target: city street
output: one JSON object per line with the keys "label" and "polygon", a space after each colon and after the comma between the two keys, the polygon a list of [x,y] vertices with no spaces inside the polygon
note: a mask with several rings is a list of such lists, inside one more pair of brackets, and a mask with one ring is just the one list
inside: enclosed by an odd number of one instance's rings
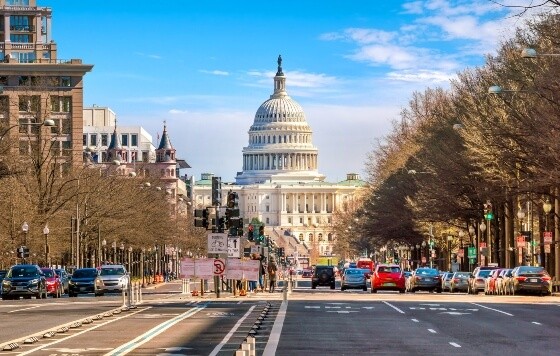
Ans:
{"label": "city street", "polygon": [[[123,355],[231,355],[254,329],[257,354],[302,355],[315,352],[332,355],[379,354],[456,354],[479,355],[498,352],[516,355],[529,352],[534,355],[554,354],[560,345],[559,297],[499,296],[418,293],[404,294],[389,292],[373,294],[360,291],[342,292],[338,290],[297,288],[283,302],[283,293],[261,293],[240,297],[224,292],[218,300],[213,293],[206,293],[203,298],[182,294],[179,282],[160,284],[157,289],[145,289],[142,302],[133,309],[121,311],[122,299],[117,295],[99,298],[89,297],[37,300],[4,301],[0,303],[0,314],[4,325],[0,340],[6,355],[26,354],[41,355]],[[16,342],[18,347],[11,350],[5,346]],[[96,315],[103,315],[100,319],[94,320]],[[81,320],[81,325],[72,325]]]}

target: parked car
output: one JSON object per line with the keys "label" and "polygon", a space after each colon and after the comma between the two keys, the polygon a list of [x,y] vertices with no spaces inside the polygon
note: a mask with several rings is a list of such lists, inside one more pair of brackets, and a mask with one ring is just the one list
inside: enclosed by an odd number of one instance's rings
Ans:
{"label": "parked car", "polygon": [[406,290],[405,282],[405,278],[403,273],[399,265],[387,264],[378,264],[375,269],[375,270],[370,279],[371,283],[371,292],[375,293],[379,290],[395,290],[403,294]]}
{"label": "parked car", "polygon": [[488,295],[492,295],[497,294],[497,288],[496,290],[497,281],[502,270],[505,270],[502,268],[498,268],[500,269],[495,269],[491,271],[487,278],[485,279],[485,283],[484,294]]}
{"label": "parked car", "polygon": [[99,276],[102,283],[102,288],[104,292],[120,292],[128,287],[129,280],[129,276],[124,266],[122,265],[101,265]]}
{"label": "parked car", "polygon": [[461,291],[466,292],[468,291],[468,284],[469,278],[472,274],[469,272],[454,272],[451,278],[450,285],[449,289],[450,293],[453,293]]}
{"label": "parked car", "polygon": [[449,291],[450,289],[450,285],[453,274],[452,272],[446,272],[441,275],[442,285],[442,291]]}
{"label": "parked car", "polygon": [[2,290],[2,282],[4,278],[7,273],[7,270],[0,270],[0,294]]}
{"label": "parked car", "polygon": [[506,279],[508,278],[506,274],[512,270],[510,269],[504,268],[500,270],[500,271],[495,282],[495,288],[494,286],[496,296],[497,295],[505,295],[504,287]]}
{"label": "parked car", "polygon": [[2,300],[13,299],[19,299],[20,295],[29,300],[33,295],[38,299],[47,298],[47,290],[45,277],[42,271],[38,265],[29,264],[13,265],[8,271],[2,282]]}
{"label": "parked car", "polygon": [[527,292],[536,293],[542,295],[552,295],[552,281],[550,276],[543,267],[523,266],[518,266],[512,272],[512,278],[511,276],[513,294],[517,294]]}
{"label": "parked car", "polygon": [[309,269],[304,269],[302,272],[302,278],[311,278],[313,275],[313,271]]}
{"label": "parked car", "polygon": [[473,272],[471,277],[469,279],[469,285],[468,294],[478,294],[480,291],[484,291],[485,287],[486,278],[490,275],[491,271],[499,267],[483,266],[481,267],[476,267]]}
{"label": "parked car", "polygon": [[70,278],[69,285],[69,297],[75,297],[81,294],[94,293],[95,296],[103,296],[103,285],[101,280],[99,276],[99,270],[96,268],[79,268],[74,271]]}
{"label": "parked car", "polygon": [[333,266],[316,266],[313,272],[311,288],[315,290],[317,286],[330,286],[331,289],[335,289],[335,275]]}
{"label": "parked car", "polygon": [[413,274],[410,278],[409,287],[409,291],[413,293],[418,290],[426,290],[431,292],[436,291],[441,294],[442,290],[441,283],[441,278],[439,275],[438,270],[433,268],[422,267],[416,269]]}
{"label": "parked car", "polygon": [[63,287],[59,275],[51,268],[41,268],[42,271],[45,277],[46,281],[47,290],[47,294],[52,296],[54,298],[60,298],[63,293]]}
{"label": "parked car", "polygon": [[66,270],[64,269],[55,269],[55,271],[59,276],[61,283],[63,287],[63,294],[66,293],[68,293],[69,287],[69,280],[70,276]]}
{"label": "parked car", "polygon": [[362,289],[363,291],[367,291],[367,279],[364,271],[366,270],[359,268],[348,268],[344,270],[344,271],[341,277],[341,291],[348,289]]}
{"label": "parked car", "polygon": [[499,293],[502,295],[512,295],[513,293],[512,275],[513,269],[506,269],[503,274],[501,282],[499,284]]}

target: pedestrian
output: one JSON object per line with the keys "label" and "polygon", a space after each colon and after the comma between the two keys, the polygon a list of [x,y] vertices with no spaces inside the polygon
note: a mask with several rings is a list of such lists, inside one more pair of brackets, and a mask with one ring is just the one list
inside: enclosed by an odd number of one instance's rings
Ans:
{"label": "pedestrian", "polygon": [[269,293],[273,293],[275,291],[276,281],[278,269],[274,259],[271,258],[269,263],[268,266],[269,286]]}

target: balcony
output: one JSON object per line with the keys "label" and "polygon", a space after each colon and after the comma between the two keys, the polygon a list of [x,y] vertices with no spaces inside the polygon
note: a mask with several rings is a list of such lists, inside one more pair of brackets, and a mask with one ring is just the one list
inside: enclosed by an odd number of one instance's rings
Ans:
{"label": "balcony", "polygon": [[10,31],[19,32],[34,32],[35,30],[35,26],[31,25],[11,25],[10,27]]}

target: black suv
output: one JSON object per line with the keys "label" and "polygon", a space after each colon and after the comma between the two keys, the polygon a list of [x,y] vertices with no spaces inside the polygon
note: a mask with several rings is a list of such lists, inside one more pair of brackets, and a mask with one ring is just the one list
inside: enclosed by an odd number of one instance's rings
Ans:
{"label": "black suv", "polygon": [[333,266],[316,266],[313,272],[312,281],[312,286],[311,284],[312,289],[316,289],[317,286],[330,286],[331,289],[335,289],[335,274]]}
{"label": "black suv", "polygon": [[13,299],[18,299],[22,296],[27,299],[30,299],[33,295],[38,299],[47,298],[47,293],[46,280],[43,272],[38,265],[23,264],[21,265],[15,265],[10,268],[2,282],[2,292],[1,296],[2,300]]}

